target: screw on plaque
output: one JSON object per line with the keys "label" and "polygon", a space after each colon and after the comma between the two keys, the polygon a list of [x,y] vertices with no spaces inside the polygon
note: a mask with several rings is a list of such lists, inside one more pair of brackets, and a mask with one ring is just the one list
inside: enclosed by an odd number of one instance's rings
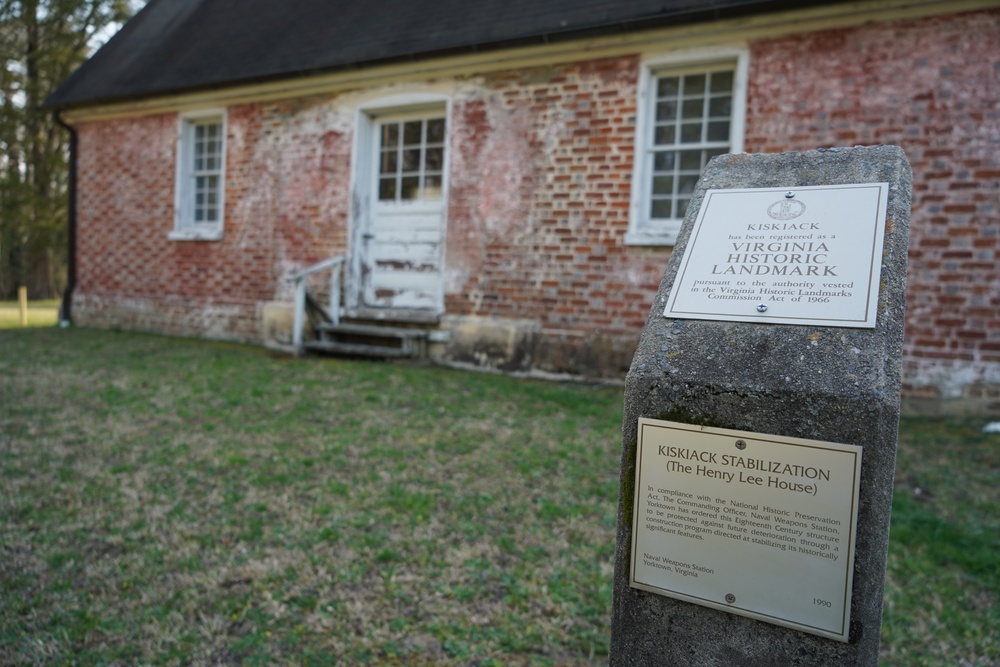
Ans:
{"label": "screw on plaque", "polygon": [[763,313],[767,311],[768,310],[768,306],[764,304],[759,304],[756,308],[758,312]]}
{"label": "screw on plaque", "polygon": [[732,604],[736,601],[736,596],[730,593],[725,596],[725,599],[727,603]]}
{"label": "screw on plaque", "polygon": [[794,198],[795,194],[793,191],[787,191],[784,196],[789,199]]}
{"label": "screw on plaque", "polygon": [[745,441],[743,440],[737,440],[735,444],[735,447],[739,450],[743,451],[742,450],[746,449],[747,445]]}

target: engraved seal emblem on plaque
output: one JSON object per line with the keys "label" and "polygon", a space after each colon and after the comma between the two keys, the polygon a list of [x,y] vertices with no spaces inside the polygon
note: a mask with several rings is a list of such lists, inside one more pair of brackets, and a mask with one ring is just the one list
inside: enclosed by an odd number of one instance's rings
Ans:
{"label": "engraved seal emblem on plaque", "polygon": [[805,204],[798,200],[786,198],[782,200],[775,202],[768,207],[767,212],[768,216],[774,220],[785,221],[791,220],[799,217],[805,212],[806,208]]}

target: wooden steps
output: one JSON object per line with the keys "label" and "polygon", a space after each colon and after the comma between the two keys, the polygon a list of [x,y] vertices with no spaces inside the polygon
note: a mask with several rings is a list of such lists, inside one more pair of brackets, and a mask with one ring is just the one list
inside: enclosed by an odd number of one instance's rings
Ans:
{"label": "wooden steps", "polygon": [[407,358],[422,357],[428,332],[423,329],[387,326],[379,324],[369,324],[342,322],[338,324],[327,322],[320,322],[314,326],[317,339],[303,343],[308,351],[348,356],[376,358]]}

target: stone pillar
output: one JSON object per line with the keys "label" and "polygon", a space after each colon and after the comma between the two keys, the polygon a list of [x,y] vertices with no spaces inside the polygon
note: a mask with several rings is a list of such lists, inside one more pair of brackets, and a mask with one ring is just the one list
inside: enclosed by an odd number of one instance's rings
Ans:
{"label": "stone pillar", "polygon": [[[635,354],[626,382],[610,663],[611,667],[658,665],[684,666],[799,665],[839,667],[877,665],[899,412],[911,182],[911,169],[901,149],[889,145],[780,154],[728,155],[715,158],[703,173]],[[861,446],[863,450],[848,643],[845,643],[629,587],[638,429],[640,417]],[[666,318],[662,315],[708,190],[874,183],[887,183],[889,188],[875,328],[854,328]]]}

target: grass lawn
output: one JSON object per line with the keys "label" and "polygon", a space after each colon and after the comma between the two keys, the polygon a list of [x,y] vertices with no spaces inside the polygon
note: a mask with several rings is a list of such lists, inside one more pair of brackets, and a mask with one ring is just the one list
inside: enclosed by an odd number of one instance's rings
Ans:
{"label": "grass lawn", "polygon": [[[0,333],[0,664],[489,665],[601,665],[607,661],[622,390],[543,383],[440,369],[354,361],[289,359],[248,347],[109,332],[52,328]],[[883,657],[886,665],[996,665],[1000,659],[1000,618],[998,437],[979,434],[980,422],[904,420],[886,599]]]}
{"label": "grass lawn", "polygon": [[[47,300],[29,301],[27,305],[27,326],[34,327],[54,326],[58,322],[59,298]],[[0,301],[0,329],[20,328],[20,307],[18,301]]]}

